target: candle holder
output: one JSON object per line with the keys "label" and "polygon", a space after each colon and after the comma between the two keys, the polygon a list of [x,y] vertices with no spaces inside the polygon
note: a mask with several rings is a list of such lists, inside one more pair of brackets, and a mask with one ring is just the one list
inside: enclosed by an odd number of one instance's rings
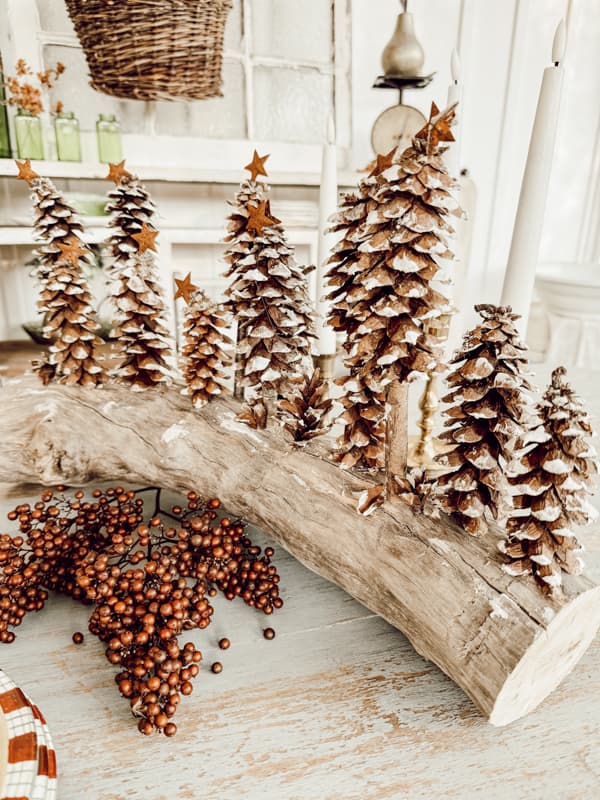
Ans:
{"label": "candle holder", "polygon": [[334,375],[334,369],[336,354],[322,354],[324,355],[313,354],[313,363],[315,367],[320,369],[323,380],[329,384],[333,381]]}
{"label": "candle holder", "polygon": [[[420,418],[417,424],[421,432],[415,444],[409,452],[408,464],[412,467],[418,467],[429,470],[440,469],[433,458],[445,450],[444,445],[434,436],[435,418],[440,404],[440,400],[437,392],[437,374],[429,373],[424,391],[419,401],[418,407],[421,413]],[[458,309],[452,307],[449,312],[441,316],[427,327],[427,332],[445,342],[448,337],[452,318]]]}

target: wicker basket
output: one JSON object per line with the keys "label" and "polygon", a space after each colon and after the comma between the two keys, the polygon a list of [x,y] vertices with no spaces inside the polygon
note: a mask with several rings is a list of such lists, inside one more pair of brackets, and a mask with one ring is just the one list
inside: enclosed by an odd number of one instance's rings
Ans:
{"label": "wicker basket", "polygon": [[231,0],[66,0],[68,10],[86,57],[91,77],[91,85],[97,90],[116,97],[144,100],[173,99],[204,99],[221,95],[221,76],[224,32],[227,16],[232,4]]}

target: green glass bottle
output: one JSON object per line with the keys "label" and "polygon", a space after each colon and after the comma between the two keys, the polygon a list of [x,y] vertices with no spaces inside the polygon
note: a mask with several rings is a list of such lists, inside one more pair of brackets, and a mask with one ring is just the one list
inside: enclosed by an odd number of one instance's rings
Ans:
{"label": "green glass bottle", "polygon": [[2,60],[0,55],[0,158],[11,158],[12,154],[11,149],[10,134],[8,116],[5,102],[4,79]]}
{"label": "green glass bottle", "polygon": [[56,115],[54,122],[57,151],[58,160],[62,161],[81,162],[81,147],[79,123],[73,112],[61,112]]}
{"label": "green glass bottle", "polygon": [[101,163],[117,164],[123,160],[120,126],[114,114],[100,114],[97,121],[96,126],[98,149],[98,158]]}
{"label": "green glass bottle", "polygon": [[44,159],[43,141],[41,121],[38,116],[27,110],[19,108],[15,117],[15,131],[16,135],[18,156],[22,159],[31,159],[40,160]]}

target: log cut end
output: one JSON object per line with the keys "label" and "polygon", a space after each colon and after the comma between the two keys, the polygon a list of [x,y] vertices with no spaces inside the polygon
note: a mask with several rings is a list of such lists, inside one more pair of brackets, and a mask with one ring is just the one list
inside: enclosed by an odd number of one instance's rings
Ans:
{"label": "log cut end", "polygon": [[545,629],[541,629],[539,634],[523,655],[505,682],[497,697],[489,717],[490,724],[500,727],[506,725],[526,715],[538,706],[562,681],[571,671],[587,650],[600,627],[600,587],[596,586],[578,595],[558,612]]}

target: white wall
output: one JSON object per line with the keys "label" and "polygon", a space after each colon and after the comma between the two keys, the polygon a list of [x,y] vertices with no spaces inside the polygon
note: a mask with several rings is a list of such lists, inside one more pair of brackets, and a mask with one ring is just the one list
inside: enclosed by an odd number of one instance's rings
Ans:
{"label": "white wall", "polygon": [[[405,102],[415,105],[426,113],[432,98],[440,105],[446,101],[451,49],[458,44],[462,63],[463,97],[461,123],[461,165],[468,168],[478,192],[470,273],[480,279],[479,299],[498,301],[542,72],[550,61],[552,40],[557,21],[568,12],[567,0],[414,0],[408,6],[415,16],[417,33],[426,53],[425,73],[437,72],[433,81],[427,89],[405,93]],[[600,175],[600,46],[600,4],[595,0],[573,0],[563,98],[540,261],[570,260],[598,253],[599,241],[594,242],[600,208],[600,191],[594,205],[591,200]],[[396,101],[396,92],[370,89],[373,80],[380,72],[379,55],[391,34],[400,4],[395,0],[353,0],[353,68],[354,160],[361,166],[371,157],[369,141],[371,124],[379,112]]]}

